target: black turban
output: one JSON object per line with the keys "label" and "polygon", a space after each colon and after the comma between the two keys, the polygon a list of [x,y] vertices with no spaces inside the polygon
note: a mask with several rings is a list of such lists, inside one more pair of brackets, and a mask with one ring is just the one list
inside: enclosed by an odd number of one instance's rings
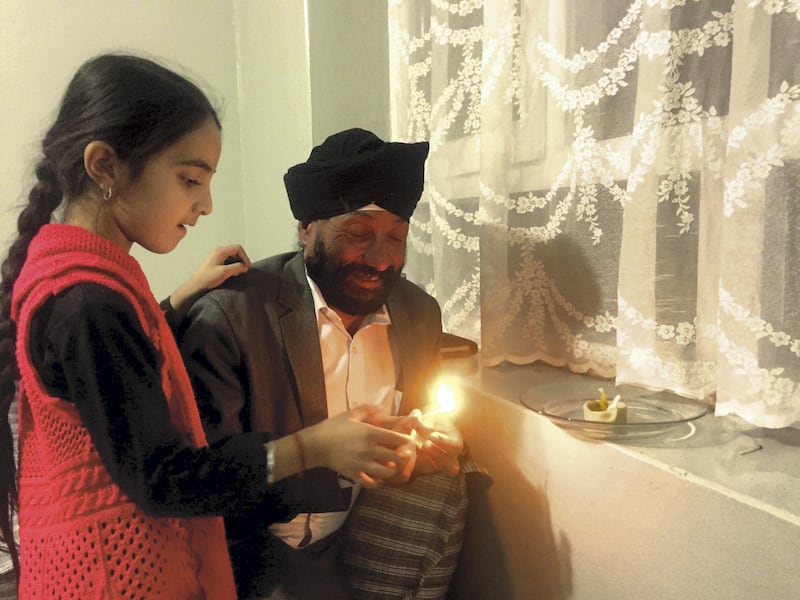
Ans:
{"label": "black turban", "polygon": [[305,222],[327,218],[353,211],[373,203],[409,221],[423,191],[424,165],[429,149],[428,142],[409,143],[385,142],[369,131],[354,128],[330,136],[320,145],[313,148],[307,161],[291,167],[283,177],[293,215],[298,221]]}

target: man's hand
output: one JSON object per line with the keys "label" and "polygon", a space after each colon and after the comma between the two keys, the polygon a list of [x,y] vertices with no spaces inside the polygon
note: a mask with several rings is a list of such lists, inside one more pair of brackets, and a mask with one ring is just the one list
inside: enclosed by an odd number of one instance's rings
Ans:
{"label": "man's hand", "polygon": [[408,481],[415,469],[417,447],[414,430],[422,424],[418,421],[419,411],[405,417],[397,416],[388,416],[377,413],[370,416],[367,422],[375,426],[390,430],[410,436],[408,442],[396,450],[403,452],[404,456],[390,464],[398,470],[393,476],[385,478],[382,483],[397,485]]}
{"label": "man's hand", "polygon": [[[413,471],[419,474],[429,474],[440,472],[450,476],[456,476],[460,469],[458,458],[463,449],[463,437],[450,419],[443,415],[435,415],[427,419],[418,409],[414,409],[406,417],[393,417],[375,416],[369,421],[373,424],[402,433],[411,434],[415,441],[416,453],[413,467]],[[411,475],[409,470],[408,475],[404,481]]]}
{"label": "man's hand", "polygon": [[[429,422],[422,416],[417,415],[420,425],[414,429],[419,442],[417,453],[415,473],[428,474],[439,472],[449,476],[456,476],[460,470],[458,458],[463,449],[463,437],[453,423],[446,417],[442,415],[437,415]],[[411,416],[416,411],[412,411]]]}

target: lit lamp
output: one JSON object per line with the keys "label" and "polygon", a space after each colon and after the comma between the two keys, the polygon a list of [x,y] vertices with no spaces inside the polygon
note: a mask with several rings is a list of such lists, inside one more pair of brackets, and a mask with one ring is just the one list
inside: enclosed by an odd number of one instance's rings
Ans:
{"label": "lit lamp", "polygon": [[[458,402],[450,388],[444,383],[440,381],[438,387],[435,401],[432,401],[429,406],[430,410],[418,417],[419,421],[423,424],[424,429],[419,432],[416,428],[412,432],[412,438],[418,447],[422,447],[424,443],[431,440],[430,436],[436,431],[436,427],[435,420],[437,416],[446,414],[449,416],[457,410],[458,406]],[[446,426],[444,430],[448,430],[450,426]],[[430,441],[435,445],[436,441]],[[444,425],[440,423],[440,427]]]}
{"label": "lit lamp", "polygon": [[454,395],[448,386],[444,383],[440,381],[437,393],[436,406],[434,409],[421,415],[420,419],[447,412],[451,412],[455,410],[457,404]]}

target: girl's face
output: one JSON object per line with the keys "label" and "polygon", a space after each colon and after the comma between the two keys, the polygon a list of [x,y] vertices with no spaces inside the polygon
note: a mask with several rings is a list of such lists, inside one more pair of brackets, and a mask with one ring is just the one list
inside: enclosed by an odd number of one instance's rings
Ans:
{"label": "girl's face", "polygon": [[210,183],[218,163],[221,150],[221,137],[219,128],[210,117],[202,125],[150,159],[138,177],[133,180],[125,169],[114,187],[111,201],[112,225],[110,240],[128,250],[134,242],[155,253],[166,253],[171,251],[186,234],[186,227],[195,225],[200,215],[208,215],[212,209]]}

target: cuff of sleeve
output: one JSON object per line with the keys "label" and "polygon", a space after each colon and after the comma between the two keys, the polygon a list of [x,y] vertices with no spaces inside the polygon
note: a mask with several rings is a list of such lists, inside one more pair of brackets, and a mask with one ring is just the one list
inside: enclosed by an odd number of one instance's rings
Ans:
{"label": "cuff of sleeve", "polygon": [[168,324],[174,332],[179,324],[180,320],[180,315],[178,315],[176,310],[172,306],[170,301],[170,297],[168,297],[160,302],[160,307],[164,314],[166,320]]}
{"label": "cuff of sleeve", "polygon": [[275,453],[274,444],[271,442],[265,444],[266,456],[266,480],[268,485],[272,485],[274,481]]}

